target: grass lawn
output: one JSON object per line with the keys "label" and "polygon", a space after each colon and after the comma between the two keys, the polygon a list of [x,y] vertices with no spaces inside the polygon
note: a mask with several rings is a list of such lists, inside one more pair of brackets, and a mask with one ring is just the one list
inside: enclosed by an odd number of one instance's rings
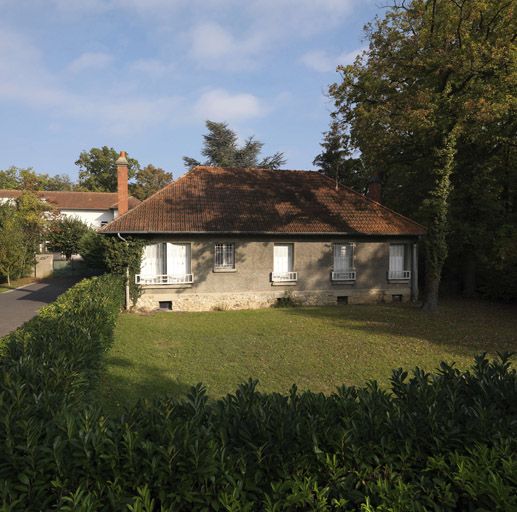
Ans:
{"label": "grass lawn", "polygon": [[432,371],[441,360],[454,361],[460,367],[470,366],[474,355],[481,352],[517,351],[517,308],[473,301],[443,301],[440,312],[430,315],[411,305],[390,305],[298,308],[190,313],[156,313],[151,315],[123,314],[119,317],[115,343],[107,358],[107,365],[101,386],[101,400],[109,409],[117,409],[138,399],[163,394],[181,395],[199,381],[206,384],[209,396],[215,398],[235,390],[236,386],[250,377],[260,380],[260,390],[286,392],[294,382],[299,388],[330,393],[340,384],[361,385],[371,378],[387,386],[392,369],[398,367],[412,368],[418,365]]}
{"label": "grass lawn", "polygon": [[19,279],[13,280],[11,280],[11,284],[9,287],[6,282],[4,283],[0,283],[0,293],[6,292],[15,288],[29,284],[35,281],[35,278],[31,276],[32,277],[24,277]]}

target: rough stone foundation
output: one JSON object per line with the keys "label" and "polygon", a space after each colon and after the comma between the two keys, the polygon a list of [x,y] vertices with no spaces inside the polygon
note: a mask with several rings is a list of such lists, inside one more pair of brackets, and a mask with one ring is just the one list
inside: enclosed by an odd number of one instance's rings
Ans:
{"label": "rough stone foundation", "polygon": [[408,288],[384,290],[379,289],[363,290],[327,291],[316,291],[306,292],[288,291],[232,293],[184,293],[169,289],[145,289],[136,306],[138,310],[150,311],[158,309],[160,301],[172,301],[172,311],[198,311],[254,309],[271,307],[276,304],[278,299],[290,300],[296,305],[306,306],[319,305],[337,305],[337,297],[348,297],[348,304],[359,304],[393,302],[393,295],[401,295],[404,302],[410,300],[410,294]]}

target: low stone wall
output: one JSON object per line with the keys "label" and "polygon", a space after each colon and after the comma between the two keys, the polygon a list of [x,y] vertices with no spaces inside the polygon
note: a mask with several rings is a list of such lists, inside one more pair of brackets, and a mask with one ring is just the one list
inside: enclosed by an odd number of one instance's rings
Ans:
{"label": "low stone wall", "polygon": [[393,302],[395,296],[405,302],[410,300],[410,292],[407,288],[384,290],[377,289],[337,291],[332,293],[327,290],[323,291],[314,291],[306,292],[285,290],[265,292],[225,293],[183,293],[170,289],[159,289],[153,288],[145,289],[138,301],[136,308],[140,310],[151,311],[159,308],[159,302],[172,301],[172,311],[199,311],[253,309],[270,307],[276,304],[279,299],[290,299],[297,305],[305,306],[328,305],[335,305],[339,303],[338,298],[347,297],[339,301],[351,304],[360,304]]}

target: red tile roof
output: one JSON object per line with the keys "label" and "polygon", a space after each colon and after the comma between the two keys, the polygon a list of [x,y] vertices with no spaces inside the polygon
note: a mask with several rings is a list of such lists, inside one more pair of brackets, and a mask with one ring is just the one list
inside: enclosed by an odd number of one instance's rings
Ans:
{"label": "red tile roof", "polygon": [[[59,191],[35,191],[38,197],[51,203],[57,208],[61,210],[105,210],[116,209],[118,200],[117,193],[97,192]],[[25,191],[10,189],[0,189],[0,198],[17,198]],[[133,208],[141,202],[137,199],[131,196],[129,198],[129,209]]]}
{"label": "red tile roof", "polygon": [[165,187],[127,213],[117,218],[102,229],[103,233],[205,233],[209,232],[232,233],[257,233],[294,234],[343,233],[373,235],[422,235],[426,231],[421,225],[381,205],[346,187],[335,188],[334,181],[319,173],[307,171],[275,171],[259,169],[223,168],[199,166]]}

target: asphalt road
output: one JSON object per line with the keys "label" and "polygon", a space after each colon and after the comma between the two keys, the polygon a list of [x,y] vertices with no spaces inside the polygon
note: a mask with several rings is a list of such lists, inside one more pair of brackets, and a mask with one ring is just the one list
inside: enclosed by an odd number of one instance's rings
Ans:
{"label": "asphalt road", "polygon": [[78,281],[78,278],[67,278],[54,278],[0,294],[0,337],[4,336],[21,325],[34,316],[41,307],[53,301],[61,294]]}

